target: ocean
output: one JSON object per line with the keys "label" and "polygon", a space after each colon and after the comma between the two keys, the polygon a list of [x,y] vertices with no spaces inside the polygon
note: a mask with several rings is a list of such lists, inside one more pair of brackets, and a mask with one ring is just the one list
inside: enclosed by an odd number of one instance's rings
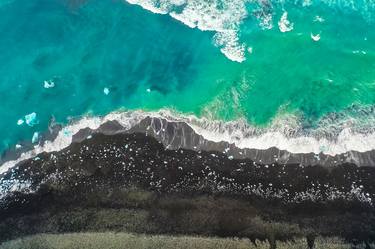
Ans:
{"label": "ocean", "polygon": [[[198,133],[213,141],[228,141],[242,148],[265,149],[275,147],[297,153],[325,153],[331,155],[353,151],[365,152],[375,149],[375,0],[294,0],[130,0],[126,1],[108,0],[31,0],[0,0],[0,150],[20,149],[27,144],[32,144],[38,152],[56,150],[70,144],[72,135],[80,129],[98,125],[107,119],[130,122],[140,116],[155,115],[190,124]],[[50,143],[48,148],[39,145],[45,131],[55,123],[64,125],[58,140]]]}

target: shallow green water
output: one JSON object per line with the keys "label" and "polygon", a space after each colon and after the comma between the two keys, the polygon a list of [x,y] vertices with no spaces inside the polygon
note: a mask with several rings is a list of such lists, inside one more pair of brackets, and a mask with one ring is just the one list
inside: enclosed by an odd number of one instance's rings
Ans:
{"label": "shallow green water", "polygon": [[[205,31],[191,28],[168,15],[160,15],[122,1],[99,0],[85,1],[45,0],[15,0],[0,2],[0,117],[0,151],[12,146],[21,140],[30,140],[34,132],[46,130],[52,117],[59,122],[67,122],[69,118],[89,114],[104,114],[121,108],[132,109],[157,110],[161,108],[171,108],[183,113],[192,113],[199,116],[228,120],[244,117],[254,126],[266,126],[280,113],[293,113],[303,116],[305,125],[313,127],[324,114],[342,111],[354,104],[361,105],[373,105],[375,101],[375,26],[373,19],[374,2],[368,1],[347,7],[344,1],[326,3],[318,0],[308,7],[300,3],[273,3],[272,9],[253,3],[245,3],[246,14],[235,26],[239,40],[238,44],[243,44],[245,61],[241,63],[228,59],[214,43],[215,30]],[[279,31],[278,22],[284,12],[288,13],[287,17],[293,24],[293,30],[286,32]],[[38,123],[31,127],[26,124],[17,125],[17,121],[32,112],[36,112]],[[273,14],[272,29],[263,28],[259,9]],[[44,81],[54,82],[54,88],[44,88]],[[314,41],[310,36],[320,34],[320,41]],[[226,10],[226,6],[218,4],[215,8]],[[179,6],[176,11],[181,11],[185,6]],[[107,96],[103,91],[106,87],[109,91]],[[318,15],[325,20],[316,21]],[[356,118],[367,118],[365,114]]]}

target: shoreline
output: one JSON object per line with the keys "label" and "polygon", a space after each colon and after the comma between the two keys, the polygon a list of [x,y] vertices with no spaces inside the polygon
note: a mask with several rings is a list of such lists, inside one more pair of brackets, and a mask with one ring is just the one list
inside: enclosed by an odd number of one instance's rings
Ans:
{"label": "shoreline", "polygon": [[[90,169],[84,169],[84,174],[92,174],[97,168],[108,167],[112,169],[117,166],[121,166],[124,172],[128,171],[130,166],[135,168],[131,170],[147,175],[149,179],[138,179],[149,187],[156,184],[149,173],[161,165],[165,170],[161,173],[173,178],[173,182],[166,182],[167,186],[161,187],[173,188],[174,183],[180,185],[177,175],[185,176],[184,170],[192,170],[191,175],[196,179],[194,172],[200,175],[195,181],[198,185],[185,184],[186,188],[194,188],[201,184],[208,184],[219,192],[223,190],[236,193],[240,195],[258,195],[263,198],[274,198],[279,199],[286,203],[297,203],[305,200],[323,202],[337,199],[352,200],[358,200],[371,205],[375,197],[375,190],[372,185],[371,175],[375,175],[375,167],[360,167],[354,164],[346,163],[331,167],[327,167],[319,165],[302,166],[298,163],[276,163],[269,164],[255,161],[248,158],[235,158],[231,154],[217,150],[195,150],[180,148],[167,148],[163,143],[149,134],[139,132],[135,129],[127,133],[104,134],[102,126],[102,132],[91,135],[90,139],[81,139],[87,136],[87,131],[82,131],[74,137],[74,142],[66,148],[60,151],[47,153],[43,152],[34,157],[21,162],[9,172],[3,174],[0,180],[3,188],[13,189],[15,188],[4,183],[12,180],[30,183],[30,188],[36,190],[44,180],[38,179],[35,183],[28,170],[35,170],[45,177],[50,177],[50,172],[43,172],[45,167],[58,171],[61,166],[65,170],[71,167],[79,169],[88,167]],[[108,133],[116,123],[107,123],[105,128]],[[222,181],[217,182],[217,174],[224,174]],[[65,173],[59,172],[61,178],[66,178]],[[147,164],[147,172],[143,171]],[[172,162],[172,169],[168,166]],[[108,172],[108,177],[113,177]],[[184,192],[183,187],[179,191]]]}
{"label": "shoreline", "polygon": [[[155,112],[129,111],[123,112],[114,112],[102,117],[98,116],[81,118],[74,121],[70,124],[65,126],[58,124],[53,124],[49,126],[49,130],[41,134],[41,141],[36,146],[27,141],[20,143],[23,145],[21,149],[11,149],[5,152],[0,160],[0,175],[16,165],[19,162],[34,157],[39,153],[56,151],[60,151],[75,142],[81,142],[90,135],[100,133],[107,135],[138,132],[147,134],[152,136],[162,143],[169,149],[176,149],[181,148],[185,149],[211,151],[220,151],[236,159],[250,159],[260,163],[269,164],[275,163],[286,164],[301,164],[301,166],[316,165],[320,165],[329,167],[336,166],[343,163],[351,163],[361,166],[375,166],[375,150],[371,150],[362,152],[356,151],[349,151],[335,155],[331,155],[321,152],[317,154],[312,152],[300,153],[294,153],[272,146],[266,149],[247,148],[242,146],[238,146],[232,138],[236,138],[236,134],[229,135],[232,139],[228,139],[228,134],[236,128],[236,123],[222,123],[223,126],[218,128],[220,122],[212,121],[212,124],[207,123],[205,127],[199,127],[203,123],[210,121],[203,119],[198,119],[191,116],[175,116],[168,111]],[[242,137],[249,132],[242,127]],[[257,136],[253,138],[250,136],[244,140],[257,140]],[[237,143],[243,143],[239,137]],[[222,131],[222,138],[219,137]],[[211,127],[213,129],[209,135]],[[216,134],[214,139],[212,134]]]}

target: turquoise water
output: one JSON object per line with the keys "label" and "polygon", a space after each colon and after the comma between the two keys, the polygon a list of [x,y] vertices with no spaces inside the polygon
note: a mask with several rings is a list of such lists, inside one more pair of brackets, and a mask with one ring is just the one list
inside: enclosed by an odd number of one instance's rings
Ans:
{"label": "turquoise water", "polygon": [[[302,2],[262,3],[236,0],[236,12],[231,16],[229,2],[212,1],[205,6],[212,11],[201,11],[213,15],[212,9],[229,15],[217,15],[210,21],[225,18],[224,26],[235,30],[238,46],[242,47],[244,61],[238,63],[220,51],[226,44],[218,46],[217,31],[214,27],[206,31],[190,27],[169,15],[160,15],[123,1],[101,0],[81,1],[51,0],[14,0],[0,2],[0,104],[0,152],[11,147],[21,140],[31,140],[33,133],[45,131],[52,117],[62,123],[67,123],[71,118],[88,114],[99,115],[122,109],[158,110],[162,108],[170,108],[179,112],[229,121],[244,117],[254,126],[266,127],[279,115],[291,113],[302,118],[306,127],[314,127],[321,118],[330,113],[344,111],[353,105],[368,106],[375,104],[375,42],[374,1],[314,1],[308,6]],[[285,11],[293,29],[287,32],[281,32],[277,24]],[[26,124],[17,125],[18,120],[33,112],[37,113],[37,124],[30,126]],[[183,11],[186,5],[166,7],[167,11]],[[355,115],[355,119],[366,119],[367,113]],[[44,88],[44,81],[55,84],[50,88]],[[267,14],[272,17],[272,21],[266,25]],[[320,34],[320,40],[315,41],[311,38]],[[229,18],[242,14],[241,18]],[[160,2],[156,7],[164,6]]]}

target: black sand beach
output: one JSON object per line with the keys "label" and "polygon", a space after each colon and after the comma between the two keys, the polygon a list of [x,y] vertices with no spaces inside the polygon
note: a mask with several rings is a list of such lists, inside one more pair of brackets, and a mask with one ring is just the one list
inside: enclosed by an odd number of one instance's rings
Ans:
{"label": "black sand beach", "polygon": [[37,233],[53,233],[107,231],[154,234],[197,235],[247,238],[251,241],[268,241],[272,247],[275,241],[292,241],[299,238],[307,238],[312,241],[318,236],[327,237],[338,237],[350,243],[370,246],[375,240],[375,214],[373,204],[375,192],[375,167],[361,167],[347,163],[332,167],[320,166],[302,166],[298,164],[263,164],[247,159],[236,159],[221,152],[180,149],[166,149],[163,144],[150,135],[134,132],[108,135],[98,133],[87,139],[80,139],[62,151],[42,154],[21,163],[3,176],[1,182],[5,195],[1,198],[0,211],[0,240],[5,241]]}

